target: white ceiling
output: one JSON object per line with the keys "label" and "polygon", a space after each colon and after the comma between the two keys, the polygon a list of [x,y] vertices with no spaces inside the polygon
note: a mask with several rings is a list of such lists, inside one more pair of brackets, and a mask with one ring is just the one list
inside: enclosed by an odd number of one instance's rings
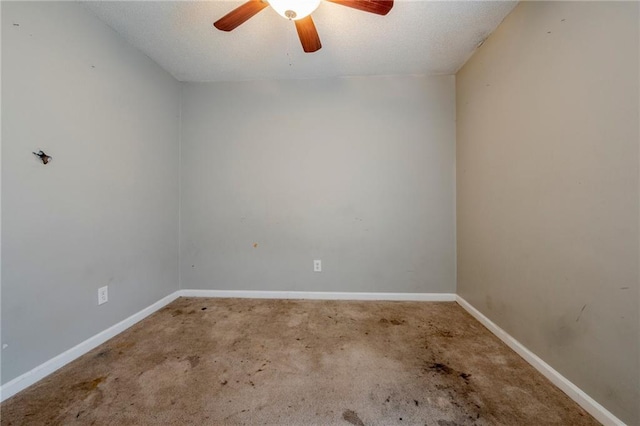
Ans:
{"label": "white ceiling", "polygon": [[312,15],[322,43],[322,49],[312,54],[303,52],[293,23],[287,21],[270,8],[264,10],[231,32],[223,32],[214,28],[212,23],[242,3],[238,1],[91,1],[84,3],[92,12],[180,81],[218,81],[305,78],[363,75],[453,74],[461,67],[475,49],[499,24],[518,2],[511,1],[422,1],[396,0],[393,9],[384,17],[323,1]]}

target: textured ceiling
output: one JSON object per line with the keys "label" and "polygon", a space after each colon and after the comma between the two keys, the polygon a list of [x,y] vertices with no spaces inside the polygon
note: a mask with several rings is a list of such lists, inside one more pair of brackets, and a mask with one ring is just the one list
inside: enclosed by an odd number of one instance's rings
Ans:
{"label": "textured ceiling", "polygon": [[518,2],[507,1],[420,1],[396,0],[394,7],[387,16],[379,16],[324,1],[312,15],[322,42],[322,49],[312,54],[303,53],[294,25],[267,8],[233,31],[227,33],[215,29],[212,23],[242,3],[234,1],[92,1],[84,3],[87,8],[180,81],[217,81],[304,78],[363,75],[453,74],[461,67],[475,49],[497,26]]}

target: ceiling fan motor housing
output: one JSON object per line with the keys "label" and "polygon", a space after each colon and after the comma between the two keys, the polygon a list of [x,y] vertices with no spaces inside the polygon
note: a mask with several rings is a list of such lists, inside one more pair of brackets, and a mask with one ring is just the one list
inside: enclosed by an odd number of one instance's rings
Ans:
{"label": "ceiling fan motor housing", "polygon": [[[231,31],[252,17],[265,8],[269,6],[284,18],[294,22],[304,51],[309,53],[318,51],[321,47],[321,43],[311,15],[318,7],[322,0],[249,0],[244,3],[214,23],[215,27],[223,31]],[[325,0],[327,1],[363,11],[380,15],[385,15],[393,8],[394,0]]]}
{"label": "ceiling fan motor housing", "polygon": [[299,20],[308,16],[317,9],[321,2],[321,0],[268,0],[269,5],[279,14],[283,17],[290,20]]}

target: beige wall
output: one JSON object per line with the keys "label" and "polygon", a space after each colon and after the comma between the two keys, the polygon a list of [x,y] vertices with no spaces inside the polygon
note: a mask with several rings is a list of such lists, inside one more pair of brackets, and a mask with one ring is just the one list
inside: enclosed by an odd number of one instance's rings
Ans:
{"label": "beige wall", "polygon": [[638,203],[639,76],[638,3],[522,2],[457,75],[457,203],[458,293],[474,306],[621,419],[630,424],[639,424],[640,378],[639,366]]}
{"label": "beige wall", "polygon": [[[185,83],[182,97],[181,182],[181,286],[192,289],[455,293],[455,82],[453,76],[392,76],[222,83]],[[322,259],[323,273],[313,273],[313,259]]]}

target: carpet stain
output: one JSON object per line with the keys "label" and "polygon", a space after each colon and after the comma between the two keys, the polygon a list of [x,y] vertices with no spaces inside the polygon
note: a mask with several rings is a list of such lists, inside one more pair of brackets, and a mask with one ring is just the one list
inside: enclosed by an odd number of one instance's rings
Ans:
{"label": "carpet stain", "polygon": [[95,358],[101,358],[105,357],[109,355],[111,351],[112,350],[108,348],[102,351],[97,354],[96,354]]}
{"label": "carpet stain", "polygon": [[356,412],[351,410],[347,410],[343,412],[343,419],[355,426],[365,426],[362,420],[361,420]]}
{"label": "carpet stain", "polygon": [[434,363],[429,366],[429,368],[434,370],[440,373],[447,374],[451,374],[455,371],[454,370],[445,364],[438,363]]}
{"label": "carpet stain", "polygon": [[99,377],[89,381],[80,382],[73,386],[74,389],[90,392],[96,389],[100,383],[102,383],[106,378],[104,375],[103,377]]}
{"label": "carpet stain", "polygon": [[389,320],[385,318],[383,318],[379,320],[380,324],[384,324],[401,325],[405,323],[405,321],[403,320],[393,319]]}
{"label": "carpet stain", "polygon": [[471,375],[467,373],[461,372],[443,363],[431,363],[428,368],[434,379],[439,379],[439,383],[436,384],[436,388],[441,392],[445,399],[455,408],[454,412],[456,421],[450,424],[474,424],[478,419],[486,417],[489,419],[499,417],[496,406],[490,400],[483,398],[479,391],[470,380]]}
{"label": "carpet stain", "polygon": [[200,358],[198,355],[195,355],[187,357],[187,359],[190,364],[191,368],[195,368],[200,362]]}
{"label": "carpet stain", "polygon": [[124,349],[128,349],[134,346],[135,344],[135,342],[131,341],[121,341],[123,342],[118,342],[115,346],[115,348],[122,350]]}

